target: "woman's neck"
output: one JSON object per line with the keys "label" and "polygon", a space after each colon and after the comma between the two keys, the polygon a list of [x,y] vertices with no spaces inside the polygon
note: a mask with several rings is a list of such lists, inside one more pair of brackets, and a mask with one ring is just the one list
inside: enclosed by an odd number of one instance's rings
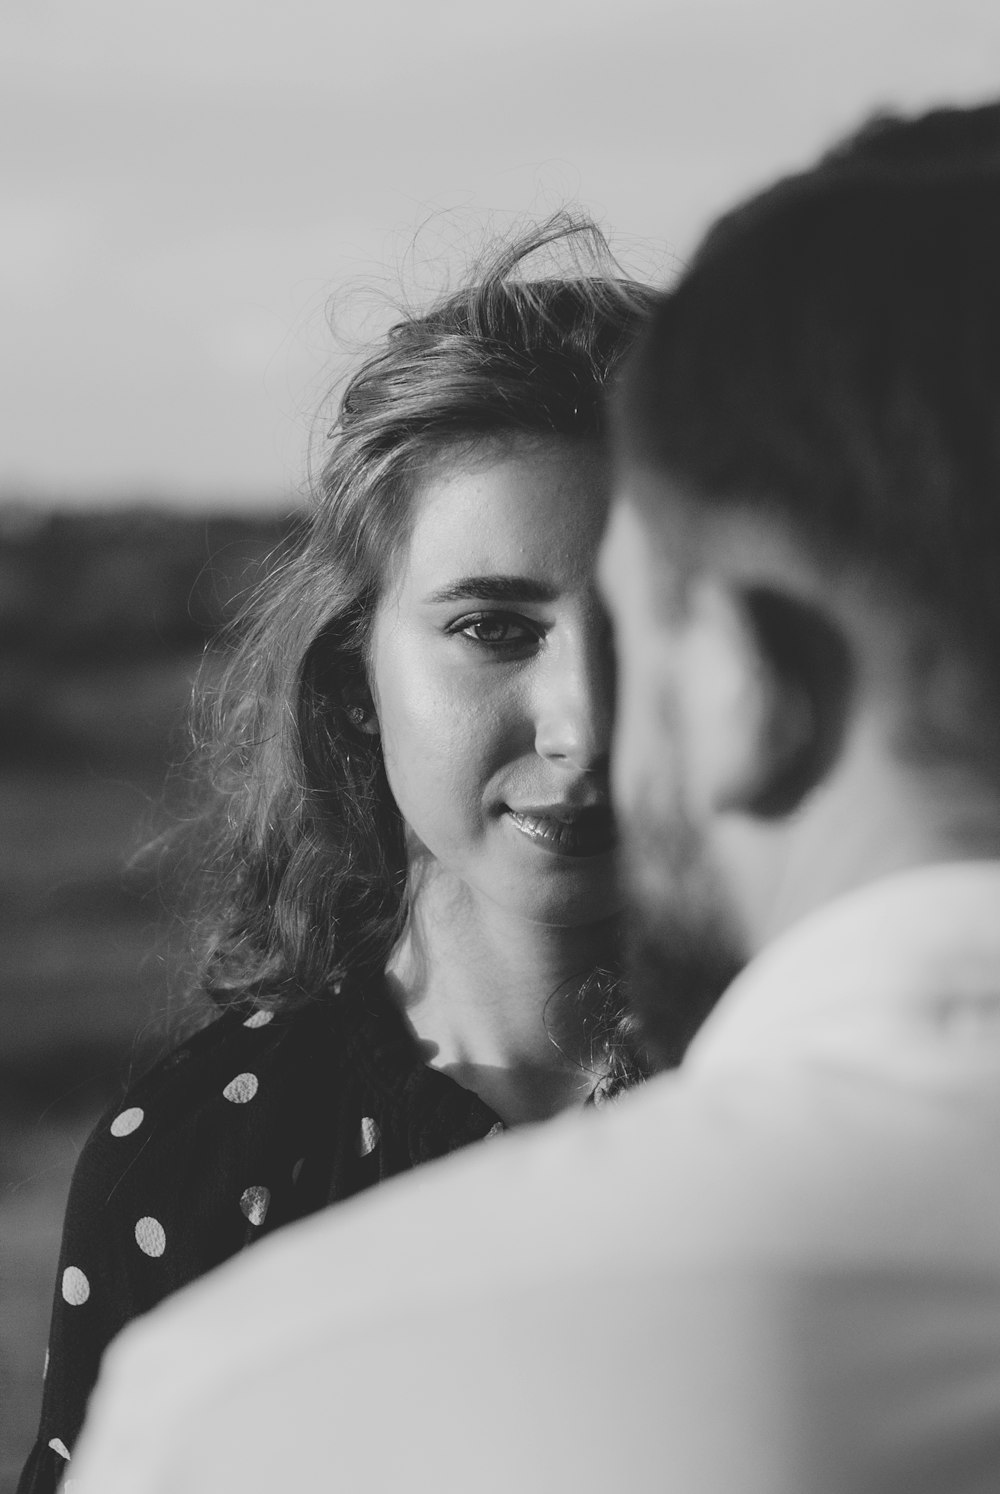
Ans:
{"label": "woman's neck", "polygon": [[439,879],[422,886],[406,930],[388,965],[388,987],[404,1012],[426,1061],[480,1096],[508,1124],[545,1119],[575,1103],[581,1103],[595,1085],[583,1010],[572,998],[595,967],[612,968],[616,960],[616,920],[574,929],[530,923],[482,900],[465,887],[454,888]]}

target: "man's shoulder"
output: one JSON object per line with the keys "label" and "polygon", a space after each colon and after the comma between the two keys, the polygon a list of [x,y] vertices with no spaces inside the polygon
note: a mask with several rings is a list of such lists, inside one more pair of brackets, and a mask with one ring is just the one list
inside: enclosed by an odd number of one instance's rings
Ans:
{"label": "man's shoulder", "polygon": [[[213,1447],[221,1424],[245,1425],[247,1407],[281,1389],[307,1420],[321,1385],[324,1404],[339,1406],[338,1449],[367,1466],[374,1488],[391,1488],[396,1469],[375,1475],[372,1401],[377,1387],[441,1445],[486,1414],[521,1426],[566,1471],[582,1416],[602,1426],[607,1410],[607,1365],[613,1365],[622,1443],[604,1464],[591,1449],[580,1465],[581,1485],[625,1456],[632,1417],[665,1429],[652,1464],[627,1468],[634,1488],[655,1488],[658,1460],[687,1457],[712,1489],[732,1486],[725,1458],[714,1484],[706,1473],[705,1412],[722,1408],[736,1458],[822,1431],[832,1396],[864,1445],[872,1386],[894,1373],[905,1418],[910,1353],[935,1391],[954,1373],[953,1332],[981,1320],[985,1287],[996,1296],[1000,1267],[976,1274],[1000,1222],[1000,1188],[983,1204],[966,1184],[955,1183],[942,1208],[927,1209],[927,1188],[959,1174],[960,1127],[900,1173],[903,1149],[892,1129],[880,1136],[878,1103],[829,1072],[786,1076],[663,1076],[599,1115],[576,1115],[469,1150],[279,1233],[128,1331],[112,1354],[102,1399],[132,1435],[147,1416],[165,1453],[175,1427],[198,1426]],[[794,1488],[794,1476],[764,1463],[775,1489]],[[797,1406],[795,1436],[785,1437],[789,1404]],[[446,1404],[449,1424],[435,1429],[435,1417]],[[277,1437],[272,1452],[279,1461],[289,1448]]]}
{"label": "man's shoulder", "polygon": [[[619,1272],[678,1281],[707,1272],[751,1279],[791,1265],[806,1271],[833,1261],[897,1251],[900,1234],[914,1247],[928,1236],[923,1195],[912,1168],[901,1176],[895,1136],[858,1116],[859,1099],[828,1075],[687,1077],[681,1072],[659,1077],[602,1112],[577,1114],[478,1144],[284,1230],[174,1300],[139,1331],[180,1342],[192,1334],[205,1340],[206,1364],[220,1355],[235,1362],[263,1339],[284,1342],[416,1310],[431,1313],[466,1296],[530,1292],[572,1276],[601,1292]],[[952,1149],[946,1141],[941,1173],[954,1173]]]}
{"label": "man's shoulder", "polygon": [[[963,1105],[935,1092],[895,1093],[875,1076],[821,1063],[762,1071],[662,1075],[599,1113],[575,1114],[475,1145],[284,1230],[169,1307],[207,1325],[237,1353],[247,1296],[258,1304],[249,1334],[261,1333],[272,1316],[274,1333],[312,1332],[321,1321],[340,1322],[491,1289],[514,1290],[575,1273],[581,1278],[609,1269],[682,1275],[708,1268],[751,1276],[789,1267],[807,1272],[906,1257],[952,1261],[958,1245],[950,1219],[963,1218],[970,1263],[1000,1228],[1000,1179],[994,1187],[986,1163],[1000,1143],[1000,1106]],[[941,1206],[926,1210],[929,1187]]]}

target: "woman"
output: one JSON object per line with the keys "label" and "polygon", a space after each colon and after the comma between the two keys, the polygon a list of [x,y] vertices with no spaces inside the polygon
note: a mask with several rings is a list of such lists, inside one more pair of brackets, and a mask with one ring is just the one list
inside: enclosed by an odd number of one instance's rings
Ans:
{"label": "woman", "polygon": [[[127,1320],[269,1231],[429,1158],[619,1089],[640,1070],[614,995],[619,902],[607,776],[612,683],[609,638],[591,573],[606,506],[607,468],[601,441],[603,393],[651,297],[618,275],[596,228],[561,218],[500,256],[465,289],[395,326],[346,387],[311,515],[296,552],[267,583],[213,707],[213,804],[194,828],[209,874],[200,987],[224,1012],[135,1085],[88,1141],[71,1190],[59,1272],[41,1430],[20,1490],[51,1490],[62,1476],[105,1345]],[[524,279],[526,257],[555,241],[575,252],[574,274],[562,279]]]}

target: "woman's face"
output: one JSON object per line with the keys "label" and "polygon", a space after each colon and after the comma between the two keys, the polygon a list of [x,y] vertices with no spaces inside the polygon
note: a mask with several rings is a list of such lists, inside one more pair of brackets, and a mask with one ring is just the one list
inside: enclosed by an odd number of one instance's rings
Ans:
{"label": "woman's face", "polygon": [[407,826],[441,871],[480,898],[534,922],[571,926],[611,917],[621,906],[615,876],[607,780],[613,680],[608,624],[595,589],[593,569],[606,511],[607,470],[599,452],[588,443],[555,437],[522,438],[439,459],[414,494],[410,539],[393,566],[375,617],[368,665],[388,779]]}

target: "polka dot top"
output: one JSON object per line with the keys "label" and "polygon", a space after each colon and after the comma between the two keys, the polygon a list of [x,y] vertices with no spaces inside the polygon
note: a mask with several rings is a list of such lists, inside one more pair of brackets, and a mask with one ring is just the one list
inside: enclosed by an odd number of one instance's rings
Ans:
{"label": "polka dot top", "polygon": [[100,1122],[82,1152],[71,1186],[57,1278],[39,1434],[18,1486],[18,1494],[53,1494],[69,1469],[72,1451],[106,1345],[127,1322],[264,1235],[397,1173],[503,1130],[503,1123],[478,1097],[422,1062],[403,1020],[381,987],[347,988],[335,996],[288,1015],[233,1009],[171,1053],[136,1084]]}

